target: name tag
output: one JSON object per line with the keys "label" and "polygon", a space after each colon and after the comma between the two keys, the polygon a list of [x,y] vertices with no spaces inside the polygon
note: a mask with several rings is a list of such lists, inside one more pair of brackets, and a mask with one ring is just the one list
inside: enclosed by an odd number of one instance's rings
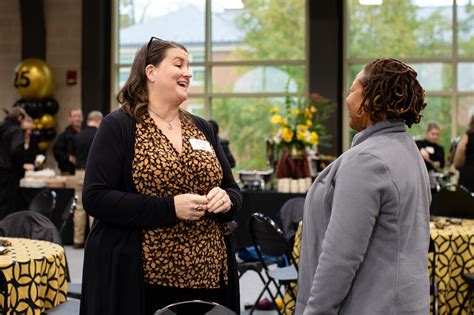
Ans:
{"label": "name tag", "polygon": [[425,148],[429,154],[434,154],[434,147],[428,146],[426,147]]}
{"label": "name tag", "polygon": [[202,151],[212,152],[211,146],[209,142],[204,140],[196,139],[189,139],[189,141],[191,145],[194,150],[204,150]]}

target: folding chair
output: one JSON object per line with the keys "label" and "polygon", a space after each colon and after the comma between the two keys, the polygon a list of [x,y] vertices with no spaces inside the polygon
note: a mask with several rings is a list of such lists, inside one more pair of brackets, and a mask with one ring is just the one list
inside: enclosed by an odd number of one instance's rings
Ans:
{"label": "folding chair", "polygon": [[34,211],[42,214],[51,220],[53,210],[56,205],[56,199],[57,193],[53,190],[47,189],[43,189],[37,194],[35,196],[31,201],[28,206],[28,210]]}
{"label": "folding chair", "polygon": [[211,302],[199,300],[193,300],[191,301],[186,301],[172,304],[165,307],[155,312],[154,315],[183,315],[187,314],[204,315],[202,314],[211,315],[236,315],[236,313],[228,308],[215,302]]}
{"label": "folding chair", "polygon": [[[289,294],[296,300],[296,293],[291,285],[297,283],[297,266],[292,255],[289,245],[283,235],[283,231],[278,227],[272,219],[260,213],[253,213],[249,220],[249,232],[251,239],[268,280],[267,280],[255,303],[250,312],[251,315],[255,309],[257,303],[266,291],[269,294],[275,306],[277,305],[276,297],[279,296],[284,301],[284,296],[281,290],[281,286],[285,285]],[[264,258],[265,254],[266,256],[281,257],[290,264],[284,267],[269,268],[267,262]],[[275,295],[270,291],[270,284],[274,285],[277,291]]]}
{"label": "folding chair", "polygon": [[59,231],[60,235],[62,235],[62,233],[67,224],[68,220],[73,217],[73,215],[77,205],[77,197],[78,196],[74,195],[66,206],[61,216],[61,225]]}
{"label": "folding chair", "polygon": [[[69,220],[72,218],[77,205],[77,197],[78,196],[74,195],[67,204],[61,217],[61,226],[58,233],[62,234],[63,231]],[[68,291],[67,296],[73,298],[80,299],[82,294],[82,283],[75,283],[71,282],[70,274],[68,264],[66,267],[66,278],[68,282]],[[67,259],[66,262],[67,265]]]}

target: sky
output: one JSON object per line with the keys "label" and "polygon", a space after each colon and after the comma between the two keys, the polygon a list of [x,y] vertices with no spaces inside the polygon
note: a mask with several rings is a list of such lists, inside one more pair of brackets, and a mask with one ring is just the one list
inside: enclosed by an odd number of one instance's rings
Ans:
{"label": "sky", "polygon": [[[141,20],[140,19],[143,13],[144,8],[146,7],[146,13],[145,20],[166,14],[179,8],[191,4],[200,7],[204,10],[205,0],[137,0],[132,0],[135,4],[135,15],[137,20]],[[227,9],[243,8],[242,0],[212,0],[213,11],[221,11]]]}
{"label": "sky", "polygon": [[[200,7],[204,10],[205,0],[129,0],[127,1],[135,3],[135,15],[136,21],[140,21],[146,9],[144,19],[145,20],[151,19],[163,15],[187,5],[194,5]],[[242,0],[212,0],[213,11],[218,12],[227,9],[243,8]],[[413,3],[421,7],[432,6],[430,7],[439,6],[448,6],[452,4],[454,0],[412,0]],[[474,0],[457,0],[457,5],[465,5],[474,2]],[[361,4],[366,1],[380,4],[385,0],[359,0]]]}

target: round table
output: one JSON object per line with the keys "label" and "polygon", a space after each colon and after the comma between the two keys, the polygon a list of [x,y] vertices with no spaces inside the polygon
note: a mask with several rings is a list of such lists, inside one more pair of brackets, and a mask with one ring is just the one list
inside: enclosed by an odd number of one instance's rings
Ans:
{"label": "round table", "polygon": [[66,301],[67,291],[67,285],[65,272],[66,268],[66,263],[64,249],[60,245],[44,241],[19,238],[9,238],[6,237],[2,238],[11,242],[11,246],[7,247],[9,251],[5,254],[0,256],[0,269],[7,284],[3,286],[7,291],[6,300],[3,292],[0,296],[0,304],[4,314],[40,314],[46,310]]}

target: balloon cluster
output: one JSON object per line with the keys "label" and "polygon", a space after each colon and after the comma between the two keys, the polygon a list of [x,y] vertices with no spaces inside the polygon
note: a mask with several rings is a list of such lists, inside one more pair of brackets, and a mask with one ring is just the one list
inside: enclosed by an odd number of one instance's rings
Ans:
{"label": "balloon cluster", "polygon": [[55,124],[56,124],[54,116],[59,111],[59,105],[57,101],[51,97],[54,87],[54,77],[49,67],[44,61],[39,59],[30,58],[22,61],[15,69],[15,76],[14,85],[22,99],[17,100],[14,105],[24,108],[27,113],[33,118],[34,128],[32,131],[32,136],[37,138],[39,142],[38,146],[42,151],[47,149],[49,141],[54,139],[56,135]]}

